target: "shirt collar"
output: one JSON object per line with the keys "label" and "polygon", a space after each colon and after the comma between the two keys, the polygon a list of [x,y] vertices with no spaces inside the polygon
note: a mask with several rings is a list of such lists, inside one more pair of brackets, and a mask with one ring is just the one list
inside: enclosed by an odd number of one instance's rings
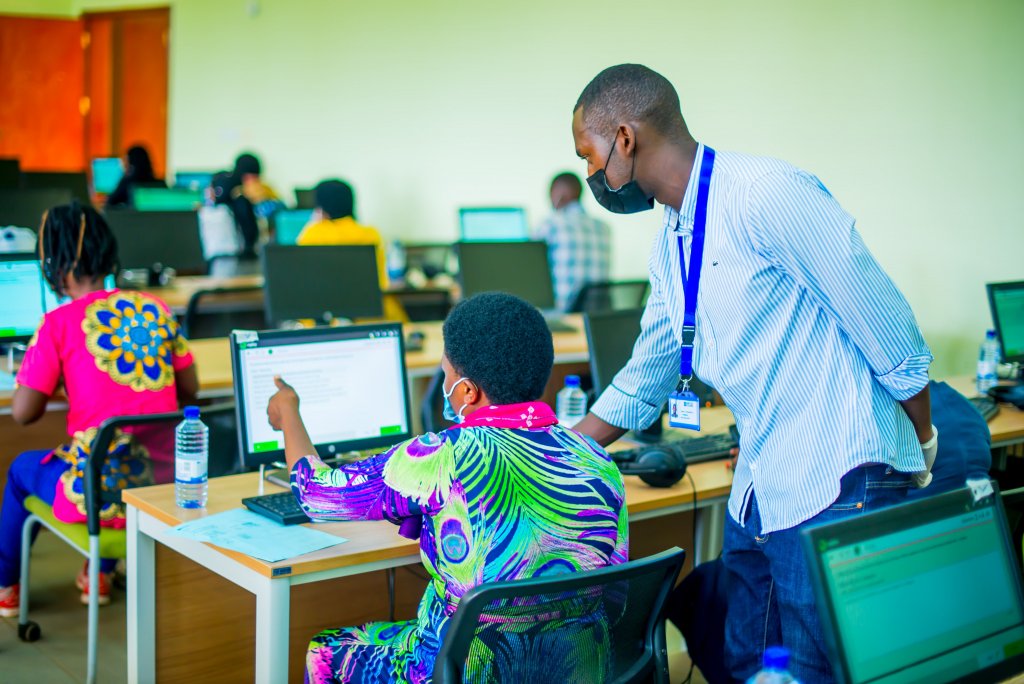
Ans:
{"label": "shirt collar", "polygon": [[584,211],[581,202],[577,200],[566,205],[561,208],[557,213],[564,214],[580,214],[584,213]]}
{"label": "shirt collar", "polygon": [[700,164],[703,158],[704,145],[699,142],[697,148],[690,175],[681,205],[678,209],[669,206],[665,206],[664,225],[666,229],[674,232],[688,234],[692,232],[693,228],[700,171]]}
{"label": "shirt collar", "polygon": [[510,429],[527,429],[547,427],[558,423],[557,419],[551,408],[543,402],[536,401],[505,405],[490,405],[476,410],[466,416],[462,423],[453,426],[448,429],[454,429],[472,427],[492,427]]}

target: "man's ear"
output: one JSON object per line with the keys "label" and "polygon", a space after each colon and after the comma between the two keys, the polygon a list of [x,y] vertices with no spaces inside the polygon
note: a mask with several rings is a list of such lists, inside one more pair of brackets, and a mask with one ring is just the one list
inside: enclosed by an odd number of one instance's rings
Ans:
{"label": "man's ear", "polygon": [[636,142],[636,129],[630,124],[623,123],[618,126],[616,133],[616,140],[613,144],[619,145],[623,158],[627,158],[635,152]]}

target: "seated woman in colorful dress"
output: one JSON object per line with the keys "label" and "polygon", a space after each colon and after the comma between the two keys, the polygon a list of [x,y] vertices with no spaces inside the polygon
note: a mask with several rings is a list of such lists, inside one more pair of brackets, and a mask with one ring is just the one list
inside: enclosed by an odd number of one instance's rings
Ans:
{"label": "seated woman in colorful dress", "polygon": [[[464,594],[479,584],[596,569],[627,561],[627,522],[622,478],[608,455],[590,439],[558,424],[552,409],[540,401],[553,365],[553,341],[543,318],[533,306],[509,294],[485,293],[466,300],[454,308],[443,325],[445,349],[442,361],[446,415],[457,424],[438,434],[426,434],[362,461],[330,469],[319,459],[300,418],[299,397],[281,378],[267,409],[271,426],[283,432],[293,491],[309,516],[318,520],[391,520],[407,535],[419,534],[422,561],[431,578],[414,620],[326,630],[312,639],[306,661],[308,682],[428,682],[450,619]],[[559,681],[588,681],[585,671],[603,667],[599,619],[592,619],[595,657],[589,662],[545,662]],[[478,660],[473,681],[497,679],[511,662],[494,652]]]}

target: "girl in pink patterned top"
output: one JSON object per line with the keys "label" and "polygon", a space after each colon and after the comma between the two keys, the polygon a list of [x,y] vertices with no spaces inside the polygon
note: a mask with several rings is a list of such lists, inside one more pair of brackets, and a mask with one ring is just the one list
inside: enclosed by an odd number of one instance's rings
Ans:
{"label": "girl in pink patterned top", "polygon": [[[103,289],[104,278],[117,269],[117,243],[105,221],[94,209],[73,204],[53,208],[44,216],[39,237],[39,256],[44,277],[58,297],[69,297],[71,301],[46,314],[27,350],[16,379],[11,416],[23,426],[34,422],[44,415],[48,400],[61,386],[68,402],[67,441],[55,448],[26,452],[17,457],[10,467],[0,510],[0,617],[17,616],[21,526],[27,516],[23,501],[33,495],[52,505],[55,517],[65,522],[84,522],[85,514],[81,475],[87,453],[100,423],[114,416],[175,411],[181,402],[193,401],[199,385],[191,354],[167,305],[148,294]],[[152,481],[152,469],[170,471],[173,462],[154,463],[129,434],[119,434],[112,445],[112,455],[101,476],[103,489],[115,490]],[[101,524],[111,527],[124,527],[123,509],[111,503],[102,509]],[[110,577],[116,559],[104,559],[101,570],[100,604],[109,603]],[[87,603],[87,575],[84,567],[76,581]]]}

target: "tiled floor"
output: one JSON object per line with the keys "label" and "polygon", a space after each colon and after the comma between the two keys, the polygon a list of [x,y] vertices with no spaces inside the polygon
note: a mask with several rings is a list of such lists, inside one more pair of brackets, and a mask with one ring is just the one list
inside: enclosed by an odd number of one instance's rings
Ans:
{"label": "tiled floor", "polygon": [[[17,619],[0,619],[0,684],[72,684],[85,681],[87,613],[85,606],[79,602],[79,592],[74,585],[74,578],[82,563],[82,557],[51,534],[42,532],[33,552],[33,585],[31,589],[31,618],[41,626],[42,638],[34,643],[24,643],[17,638]],[[115,588],[112,604],[100,610],[99,680],[105,684],[118,684],[127,680],[125,592]],[[684,681],[689,668],[689,660],[684,650],[681,635],[669,624],[667,641],[670,655],[671,680],[674,684]],[[699,672],[694,672],[693,684],[705,684]]]}

